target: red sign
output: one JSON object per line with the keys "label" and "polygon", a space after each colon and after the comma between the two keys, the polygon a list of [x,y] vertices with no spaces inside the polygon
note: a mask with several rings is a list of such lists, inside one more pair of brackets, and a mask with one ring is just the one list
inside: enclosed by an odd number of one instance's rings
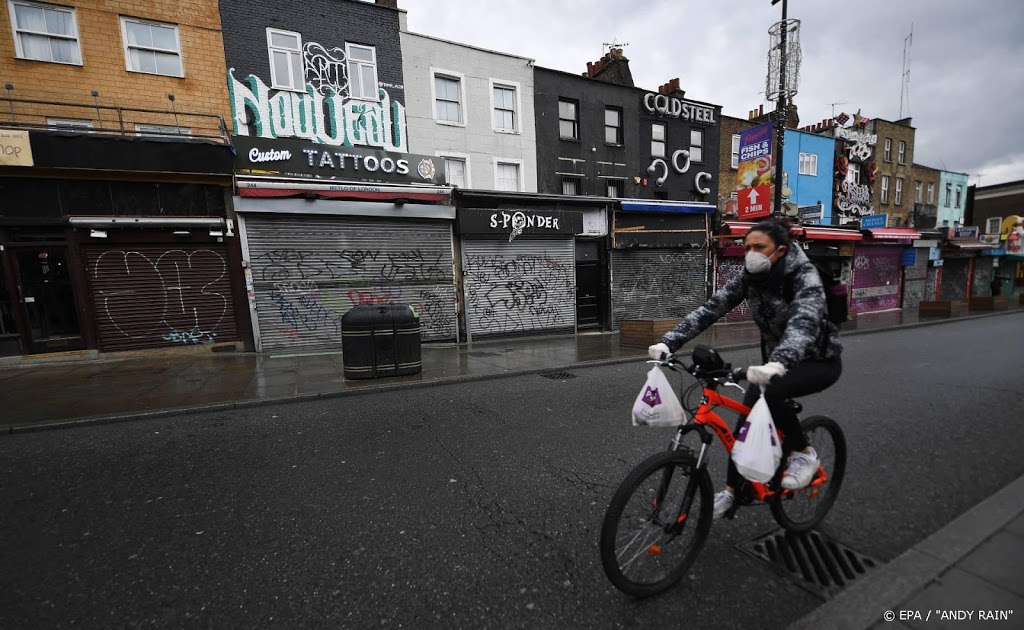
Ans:
{"label": "red sign", "polygon": [[771,216],[771,184],[766,183],[755,187],[743,188],[737,192],[738,208],[738,219],[743,220]]}

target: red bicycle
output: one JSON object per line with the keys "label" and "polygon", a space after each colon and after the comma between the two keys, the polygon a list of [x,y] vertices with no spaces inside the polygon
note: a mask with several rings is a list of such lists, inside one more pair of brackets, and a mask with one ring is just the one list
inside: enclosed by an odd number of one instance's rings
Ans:
{"label": "red bicycle", "polygon": [[[645,597],[660,593],[676,583],[694,563],[708,536],[713,518],[713,487],[707,468],[713,432],[730,453],[736,440],[727,423],[714,410],[721,407],[745,416],[750,408],[719,393],[721,386],[742,389],[737,382],[745,377],[745,368],[732,369],[714,349],[698,345],[692,353],[693,365],[685,365],[672,356],[656,364],[676,372],[684,370],[697,378],[691,393],[702,392],[699,404],[689,409],[693,421],[679,426],[667,452],[657,454],[638,464],[620,484],[606,511],[600,538],[601,562],[610,581],[620,590],[632,596]],[[821,415],[804,419],[800,425],[819,457],[819,469],[808,486],[798,490],[782,489],[780,482],[787,462],[784,457],[771,482],[745,482],[737,490],[736,501],[724,517],[732,519],[739,507],[756,502],[767,503],[777,523],[790,532],[803,532],[815,527],[827,514],[840,491],[846,464],[846,441],[836,421]],[[701,445],[698,454],[682,442],[691,431],[699,434]],[[788,401],[798,414],[803,408],[794,401]],[[688,396],[681,391],[680,399],[686,409]]]}

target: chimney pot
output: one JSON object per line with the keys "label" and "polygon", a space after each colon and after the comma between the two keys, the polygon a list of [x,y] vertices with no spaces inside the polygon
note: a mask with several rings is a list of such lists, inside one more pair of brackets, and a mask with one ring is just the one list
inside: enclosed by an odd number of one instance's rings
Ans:
{"label": "chimney pot", "polygon": [[759,106],[758,116],[762,116],[763,114],[763,104]]}

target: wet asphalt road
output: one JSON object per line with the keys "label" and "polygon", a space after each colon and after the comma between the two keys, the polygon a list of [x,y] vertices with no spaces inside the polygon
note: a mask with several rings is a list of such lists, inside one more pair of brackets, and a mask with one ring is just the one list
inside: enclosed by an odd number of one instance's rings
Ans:
{"label": "wet asphalt road", "polygon": [[[651,628],[782,628],[821,602],[734,547],[775,527],[766,508],[743,509],[735,521],[717,524],[690,577],[662,596],[638,602],[618,593],[603,577],[596,543],[606,502],[630,467],[667,444],[671,431],[629,427],[629,409],[648,368],[639,363],[575,370],[577,378],[559,381],[531,376],[304,403],[0,437],[0,628],[44,627]],[[842,421],[851,453],[843,492],[823,528],[853,548],[886,562],[1024,473],[1020,333],[1024,316],[1007,316],[846,338],[845,375],[833,390],[805,400],[806,414],[825,413]],[[725,353],[737,365],[755,361],[753,350]],[[720,486],[725,460],[717,446],[713,477]]]}

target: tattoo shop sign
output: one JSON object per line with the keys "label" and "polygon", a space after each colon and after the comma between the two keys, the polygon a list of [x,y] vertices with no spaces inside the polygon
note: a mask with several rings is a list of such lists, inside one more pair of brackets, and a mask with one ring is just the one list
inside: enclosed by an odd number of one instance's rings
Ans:
{"label": "tattoo shop sign", "polygon": [[574,235],[583,233],[583,213],[578,211],[553,210],[522,210],[460,209],[458,219],[459,230],[461,234],[508,236],[510,243],[519,235]]}
{"label": "tattoo shop sign", "polygon": [[237,174],[283,176],[315,179],[410,184],[445,185],[443,161],[437,157],[404,153],[394,153],[365,148],[338,146],[288,139],[265,139],[235,135],[233,142],[236,153],[235,166]]}

